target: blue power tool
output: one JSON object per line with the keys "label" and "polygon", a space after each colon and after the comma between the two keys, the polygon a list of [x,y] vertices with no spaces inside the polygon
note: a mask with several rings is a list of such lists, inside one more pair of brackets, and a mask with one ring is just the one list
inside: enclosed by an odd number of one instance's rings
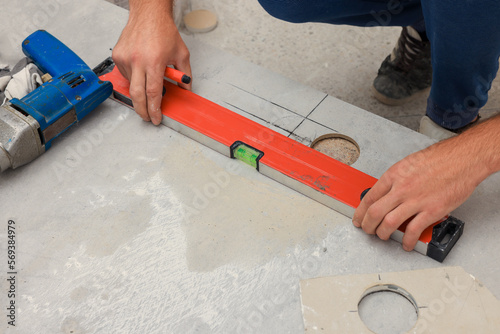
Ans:
{"label": "blue power tool", "polygon": [[20,100],[15,98],[0,108],[0,172],[10,168],[17,168],[33,160],[50,148],[53,140],[88,114],[111,95],[113,88],[111,83],[107,81],[101,81],[95,73],[69,48],[49,33],[43,30],[39,30],[27,37],[22,44],[23,51],[43,73],[48,73],[52,78]]}

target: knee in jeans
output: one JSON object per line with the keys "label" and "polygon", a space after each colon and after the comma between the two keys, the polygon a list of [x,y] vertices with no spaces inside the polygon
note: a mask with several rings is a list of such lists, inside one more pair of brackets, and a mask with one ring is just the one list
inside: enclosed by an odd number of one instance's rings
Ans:
{"label": "knee in jeans", "polygon": [[283,1],[285,0],[258,0],[262,7],[272,16],[279,19],[289,22],[296,23],[300,23],[309,22],[310,18],[306,17],[304,14],[305,10],[303,9],[307,8],[307,0]]}

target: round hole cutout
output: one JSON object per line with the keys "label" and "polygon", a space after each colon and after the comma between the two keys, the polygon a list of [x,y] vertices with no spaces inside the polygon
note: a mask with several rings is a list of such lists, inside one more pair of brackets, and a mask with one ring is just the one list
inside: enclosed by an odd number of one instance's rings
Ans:
{"label": "round hole cutout", "polygon": [[383,284],[371,287],[365,291],[358,304],[358,313],[362,321],[368,329],[377,334],[385,334],[406,333],[414,327],[418,318],[418,307],[416,302],[412,296],[404,289],[398,286],[389,284]]}
{"label": "round hole cutout", "polygon": [[347,136],[341,134],[335,133],[323,135],[314,140],[310,147],[339,161],[348,165],[352,165],[355,161],[356,162],[360,155],[360,149],[358,144],[351,138]]}

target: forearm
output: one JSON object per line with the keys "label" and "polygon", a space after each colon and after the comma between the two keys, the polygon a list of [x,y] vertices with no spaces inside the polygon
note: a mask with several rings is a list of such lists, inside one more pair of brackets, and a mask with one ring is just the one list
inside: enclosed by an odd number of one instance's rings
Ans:
{"label": "forearm", "polygon": [[173,6],[174,0],[129,0],[129,22],[133,22],[135,20],[143,18],[148,18],[154,20],[158,18],[169,21],[173,21]]}
{"label": "forearm", "polygon": [[459,136],[460,139],[471,154],[471,159],[476,159],[475,163],[484,166],[486,177],[496,172],[500,171],[500,114],[490,119],[481,123],[465,132]]}
{"label": "forearm", "polygon": [[465,182],[470,181],[474,182],[476,186],[493,173],[500,171],[500,115],[479,124],[466,131],[458,136],[449,139],[436,144],[437,148],[443,149],[440,152],[447,152],[447,157],[455,161],[455,166],[461,166],[464,178],[471,177],[472,179],[463,181]]}
{"label": "forearm", "polygon": [[431,224],[437,221],[461,205],[473,192],[475,188],[491,174],[500,171],[500,115],[485,122],[479,124],[459,135],[437,143],[423,150],[414,153],[392,166],[379,180],[366,195],[354,213],[353,224],[358,227],[362,227],[365,232],[372,234],[376,233],[380,238],[386,240],[404,221],[411,219],[403,238],[403,245],[406,250],[413,249],[422,231]]}

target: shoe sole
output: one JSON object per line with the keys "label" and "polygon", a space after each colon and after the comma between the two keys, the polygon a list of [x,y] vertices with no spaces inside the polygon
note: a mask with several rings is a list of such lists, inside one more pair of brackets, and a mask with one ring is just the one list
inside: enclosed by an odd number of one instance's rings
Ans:
{"label": "shoe sole", "polygon": [[450,138],[457,135],[455,133],[443,128],[430,119],[428,116],[423,116],[420,121],[418,132],[426,136],[439,141]]}
{"label": "shoe sole", "polygon": [[425,95],[429,96],[428,95],[430,91],[430,87],[424,89],[417,92],[412,95],[402,99],[396,99],[388,97],[382,94],[373,86],[371,88],[375,98],[376,99],[380,102],[387,105],[394,106],[399,106],[408,103]]}

